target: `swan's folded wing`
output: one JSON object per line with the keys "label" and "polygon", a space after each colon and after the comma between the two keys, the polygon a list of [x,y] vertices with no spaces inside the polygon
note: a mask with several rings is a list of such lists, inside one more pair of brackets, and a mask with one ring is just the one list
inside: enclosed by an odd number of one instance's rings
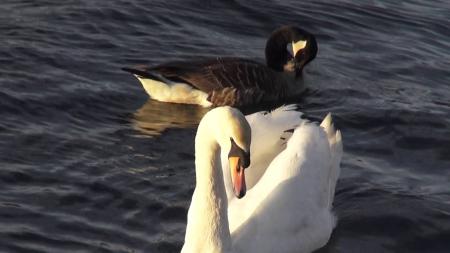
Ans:
{"label": "swan's folded wing", "polygon": [[[230,224],[230,230],[232,231],[251,218],[259,207],[274,201],[278,201],[277,198],[286,198],[286,195],[275,196],[274,192],[280,192],[279,186],[286,181],[295,178],[295,191],[298,193],[289,197],[296,203],[310,199],[314,199],[318,204],[323,203],[328,203],[329,181],[330,170],[332,170],[330,149],[327,136],[323,129],[312,123],[303,122],[300,126],[296,128],[285,149],[272,161],[264,174],[258,182],[247,194],[243,199],[245,201],[231,201],[229,210]],[[280,209],[280,213],[284,211]]]}
{"label": "swan's folded wing", "polygon": [[[246,116],[246,118],[250,125],[252,130],[251,157],[251,164],[246,170],[245,174],[246,180],[246,185],[248,190],[252,188],[260,179],[272,161],[280,152],[286,148],[286,144],[292,134],[292,130],[296,128],[304,120],[301,118],[302,113],[296,110],[297,108],[295,104],[283,106],[271,111],[264,111],[251,114]],[[224,170],[225,186],[229,200],[234,197],[231,181],[229,174],[229,170]],[[222,155],[222,168],[228,168],[228,153],[224,152]]]}
{"label": "swan's folded wing", "polygon": [[286,105],[278,108],[270,112],[259,112],[246,116],[247,119],[252,129],[251,160],[252,162],[250,166],[246,171],[246,180],[248,189],[251,189],[261,177],[272,161],[280,152],[286,148],[286,144],[291,136],[293,131],[303,120],[301,117],[302,113],[298,111],[295,111],[296,107],[295,105]]}
{"label": "swan's folded wing", "polygon": [[[332,164],[333,158],[331,154],[327,134],[323,129],[312,123],[303,123],[295,130],[293,135],[288,142],[287,148],[274,159],[261,179],[247,194],[243,199],[229,202],[229,221],[234,247],[245,249],[249,252],[253,250],[260,252],[289,252],[295,249],[301,252],[309,252],[324,245],[328,240],[335,223],[335,218],[328,204],[330,171],[336,167]],[[249,239],[252,243],[248,243]]]}

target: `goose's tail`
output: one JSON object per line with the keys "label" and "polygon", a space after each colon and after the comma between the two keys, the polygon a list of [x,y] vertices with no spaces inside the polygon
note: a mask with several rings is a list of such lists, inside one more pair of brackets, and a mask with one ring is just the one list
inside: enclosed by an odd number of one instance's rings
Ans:
{"label": "goose's tail", "polygon": [[333,201],[335,192],[336,183],[339,177],[340,171],[340,164],[343,152],[343,148],[341,132],[335,129],[330,112],[324,119],[320,125],[325,131],[327,135],[330,147],[331,155],[331,159],[329,175],[328,180],[328,205],[331,209]]}
{"label": "goose's tail", "polygon": [[161,76],[150,71],[144,67],[136,66],[138,67],[130,68],[126,67],[122,68],[120,68],[124,71],[134,74],[136,77],[146,79],[150,79],[159,81],[164,82],[166,82],[166,80]]}

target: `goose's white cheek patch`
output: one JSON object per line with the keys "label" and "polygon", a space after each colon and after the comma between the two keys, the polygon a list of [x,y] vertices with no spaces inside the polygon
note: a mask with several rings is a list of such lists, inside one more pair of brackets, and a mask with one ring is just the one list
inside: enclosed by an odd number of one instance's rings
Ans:
{"label": "goose's white cheek patch", "polygon": [[305,48],[307,43],[307,41],[305,40],[299,40],[301,41],[293,42],[292,43],[292,47],[293,55],[295,56],[299,50],[301,50]]}

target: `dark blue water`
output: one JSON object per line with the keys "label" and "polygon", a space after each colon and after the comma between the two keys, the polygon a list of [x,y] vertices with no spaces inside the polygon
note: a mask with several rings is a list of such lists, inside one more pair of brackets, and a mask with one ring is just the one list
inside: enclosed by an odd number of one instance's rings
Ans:
{"label": "dark blue water", "polygon": [[120,67],[138,64],[154,64],[167,61],[223,55],[246,57],[263,61],[265,40],[272,30],[283,24],[295,24],[317,35],[319,46],[318,57],[304,70],[309,92],[299,103],[310,118],[321,119],[328,111],[334,114],[337,126],[342,130],[345,150],[340,181],[337,186],[335,208],[339,222],[328,245],[321,252],[450,252],[450,3],[446,1],[338,1],[266,1],[124,0],[110,1],[2,0],[0,6],[0,252],[178,252],[183,242],[187,210],[194,185],[193,139],[197,124],[205,110],[195,106],[164,104],[150,100],[134,77],[120,71]]}

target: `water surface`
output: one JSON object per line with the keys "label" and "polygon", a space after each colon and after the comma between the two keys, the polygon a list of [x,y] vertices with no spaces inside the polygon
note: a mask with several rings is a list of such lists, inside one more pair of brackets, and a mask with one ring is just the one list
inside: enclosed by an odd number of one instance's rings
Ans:
{"label": "water surface", "polygon": [[84,0],[64,1],[5,0],[0,3],[0,142],[0,252],[178,252],[183,242],[187,210],[194,185],[193,141],[197,123],[205,111],[201,107],[166,104],[150,100],[134,77],[120,71],[120,67],[138,64],[154,64],[174,60],[220,56],[238,56],[263,61],[265,41],[272,30],[283,24],[295,24],[317,35],[319,46],[318,56],[305,70],[305,80],[309,88],[308,95],[298,103],[309,118],[319,120],[331,111],[343,134],[345,153],[335,199],[335,209],[339,222],[328,245],[321,252],[450,252],[450,246],[450,69],[450,19],[450,4],[446,1],[344,1],[214,1],[148,1],[138,0],[101,2]]}

